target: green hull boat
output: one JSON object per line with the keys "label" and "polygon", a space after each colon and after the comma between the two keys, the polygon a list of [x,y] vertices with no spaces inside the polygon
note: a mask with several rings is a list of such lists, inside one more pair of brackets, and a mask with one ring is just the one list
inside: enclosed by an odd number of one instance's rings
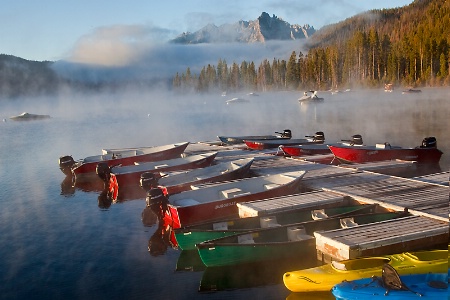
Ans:
{"label": "green hull boat", "polygon": [[365,205],[353,205],[341,206],[317,210],[305,210],[279,214],[271,216],[261,217],[238,218],[220,222],[211,222],[187,227],[183,228],[175,229],[175,236],[179,248],[183,250],[197,250],[195,245],[204,241],[225,237],[251,230],[274,226],[291,224],[314,220],[314,218],[322,218],[340,216],[342,217],[354,214],[360,214],[364,213],[375,212],[378,206],[377,204]]}
{"label": "green hull boat", "polygon": [[345,218],[329,218],[321,220],[317,220],[282,226],[261,229],[203,242],[196,245],[203,263],[208,267],[212,267],[261,262],[265,262],[270,260],[287,259],[292,258],[293,255],[297,256],[314,256],[316,252],[316,244],[314,232],[320,230],[330,230],[342,227],[357,226],[360,224],[365,224],[383,221],[401,217],[408,216],[408,212],[386,212],[384,213],[373,213],[357,215]]}

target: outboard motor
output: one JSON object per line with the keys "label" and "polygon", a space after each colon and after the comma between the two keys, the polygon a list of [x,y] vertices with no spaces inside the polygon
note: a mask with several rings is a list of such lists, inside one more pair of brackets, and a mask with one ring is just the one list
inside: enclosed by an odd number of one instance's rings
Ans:
{"label": "outboard motor", "polygon": [[156,175],[152,172],[145,172],[141,174],[140,179],[140,187],[146,191],[150,191],[152,188],[157,187],[158,183],[158,179]]}
{"label": "outboard motor", "polygon": [[96,167],[96,173],[105,184],[109,184],[111,170],[110,169],[108,163],[104,162],[99,162]]}
{"label": "outboard motor", "polygon": [[325,139],[324,132],[318,131],[320,132],[316,132],[314,137],[314,141],[325,141]]}
{"label": "outboard motor", "polygon": [[425,137],[422,142],[421,148],[437,148],[437,141],[435,137]]}
{"label": "outboard motor", "polygon": [[59,166],[62,172],[67,176],[71,175],[72,173],[72,167],[75,163],[74,158],[73,160],[72,156],[68,155],[69,156],[61,156],[59,159]]}
{"label": "outboard motor", "polygon": [[352,145],[363,145],[363,143],[362,136],[359,134],[355,134],[357,135],[353,135],[352,138],[351,143],[352,141]]}
{"label": "outboard motor", "polygon": [[292,136],[291,130],[289,129],[285,129],[282,134],[282,137],[287,138],[291,138]]}
{"label": "outboard motor", "polygon": [[168,200],[164,194],[162,189],[158,188],[152,188],[147,192],[146,201],[146,206],[151,208],[150,209],[158,216],[159,221],[162,222],[164,217],[165,212],[168,211]]}

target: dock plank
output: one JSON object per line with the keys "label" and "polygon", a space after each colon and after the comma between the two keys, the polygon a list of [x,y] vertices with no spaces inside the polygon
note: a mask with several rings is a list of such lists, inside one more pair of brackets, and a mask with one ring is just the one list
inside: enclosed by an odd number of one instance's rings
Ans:
{"label": "dock plank", "polygon": [[387,254],[396,249],[402,251],[412,251],[423,245],[427,245],[427,247],[439,246],[448,242],[448,222],[444,222],[421,216],[412,216],[397,219],[368,224],[361,225],[354,227],[318,232],[315,233],[317,250],[325,256],[330,257],[335,260],[350,259],[367,255],[380,255]]}

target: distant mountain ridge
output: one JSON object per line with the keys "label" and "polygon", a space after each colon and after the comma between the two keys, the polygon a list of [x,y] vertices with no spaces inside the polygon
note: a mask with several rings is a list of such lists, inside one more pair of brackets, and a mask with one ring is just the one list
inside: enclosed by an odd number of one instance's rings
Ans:
{"label": "distant mountain ridge", "polygon": [[296,24],[292,25],[274,15],[272,17],[264,11],[255,21],[244,21],[242,20],[232,24],[224,24],[220,26],[210,24],[193,33],[187,32],[170,41],[173,43],[186,44],[215,43],[239,42],[242,43],[262,43],[271,40],[292,40],[309,38],[315,31],[314,27],[307,24],[302,26]]}

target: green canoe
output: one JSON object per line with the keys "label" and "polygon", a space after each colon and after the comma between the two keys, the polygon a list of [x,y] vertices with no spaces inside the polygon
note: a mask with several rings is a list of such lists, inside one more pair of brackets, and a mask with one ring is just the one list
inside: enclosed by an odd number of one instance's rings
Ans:
{"label": "green canoe", "polygon": [[266,227],[270,227],[274,225],[286,225],[313,220],[313,215],[317,218],[340,216],[344,217],[354,214],[359,214],[373,212],[379,207],[377,204],[363,205],[358,205],[342,206],[316,210],[311,209],[286,213],[282,213],[271,216],[259,217],[239,218],[231,219],[227,221],[219,222],[212,222],[176,229],[174,232],[179,248],[183,250],[196,250],[196,244],[205,241],[233,235],[247,231]]}
{"label": "green canoe", "polygon": [[314,232],[320,230],[330,230],[346,226],[356,226],[359,224],[367,224],[407,216],[408,212],[386,212],[384,213],[374,213],[355,215],[351,217],[344,218],[336,217],[317,220],[288,225],[255,230],[203,242],[196,245],[203,263],[208,267],[213,267],[249,263],[264,262],[269,260],[288,259],[294,256],[307,256],[312,255],[316,252]]}

